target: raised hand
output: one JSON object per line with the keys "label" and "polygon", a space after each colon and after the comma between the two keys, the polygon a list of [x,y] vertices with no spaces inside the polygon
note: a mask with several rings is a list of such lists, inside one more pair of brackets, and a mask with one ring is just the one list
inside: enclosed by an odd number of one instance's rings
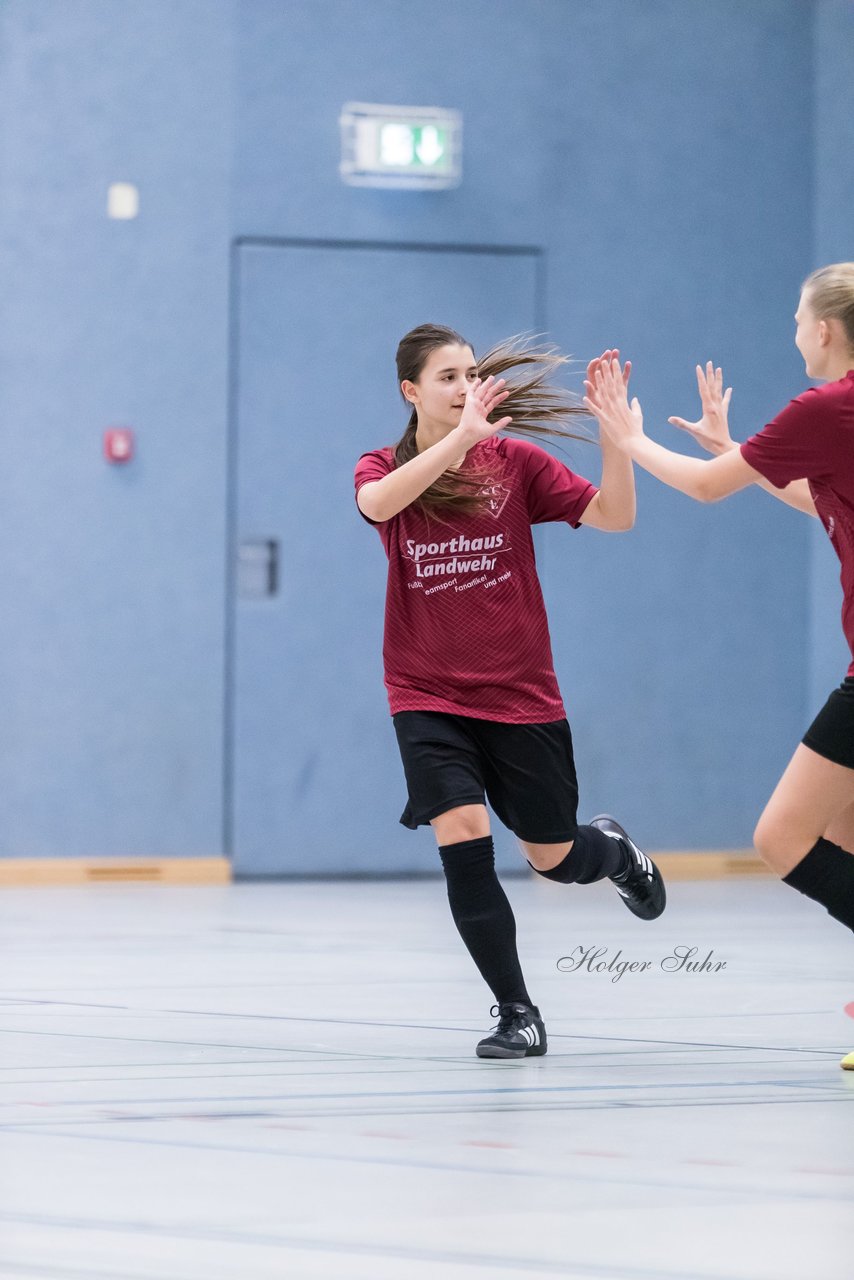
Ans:
{"label": "raised hand", "polygon": [[703,369],[700,365],[695,366],[702,411],[702,418],[696,422],[689,422],[678,417],[670,417],[668,421],[689,434],[706,450],[714,454],[721,454],[730,450],[734,443],[730,436],[728,424],[728,409],[732,393],[732,387],[723,392],[722,368],[715,369],[710,360]]}
{"label": "raised hand", "polygon": [[510,424],[513,418],[507,416],[495,422],[488,421],[488,416],[509,397],[510,392],[501,389],[507,384],[504,378],[496,380],[491,375],[484,383],[477,377],[469,386],[464,407],[459,424],[460,431],[473,443],[490,437]]}
{"label": "raised hand", "polygon": [[[585,385],[588,383],[593,383],[598,369],[609,363],[615,359],[619,360],[619,349],[611,349],[606,351],[600,356],[590,361],[587,368]],[[623,371],[623,377],[626,387],[628,384],[632,366],[630,361],[626,361]]]}
{"label": "raised hand", "polygon": [[601,428],[615,444],[624,449],[628,448],[632,439],[643,435],[643,418],[640,405],[636,397],[629,405],[627,387],[631,366],[627,361],[625,368],[621,368],[617,352],[609,351],[590,364],[585,382],[585,404],[596,417]]}

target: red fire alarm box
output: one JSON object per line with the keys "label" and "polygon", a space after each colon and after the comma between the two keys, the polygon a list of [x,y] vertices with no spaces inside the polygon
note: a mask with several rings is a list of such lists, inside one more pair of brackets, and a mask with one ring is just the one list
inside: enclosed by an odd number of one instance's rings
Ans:
{"label": "red fire alarm box", "polygon": [[125,463],[130,461],[134,454],[134,431],[129,428],[110,428],[104,432],[104,456],[109,463]]}

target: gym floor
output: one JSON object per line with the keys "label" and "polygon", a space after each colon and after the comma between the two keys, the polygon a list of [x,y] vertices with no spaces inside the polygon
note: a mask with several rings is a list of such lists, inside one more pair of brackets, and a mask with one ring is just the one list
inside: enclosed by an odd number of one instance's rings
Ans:
{"label": "gym floor", "polygon": [[[854,1249],[854,1072],[840,1071],[839,1058],[854,1048],[854,969],[849,935],[821,910],[768,876],[673,884],[666,915],[652,925],[631,917],[608,884],[570,888],[531,878],[507,879],[528,985],[546,1020],[549,1055],[522,1061],[479,1061],[473,1047],[491,1026],[490,999],[452,927],[441,880],[13,889],[0,894],[0,1080],[3,1090],[0,1172],[0,1277],[7,1280],[200,1280],[388,1280],[563,1277],[583,1280],[849,1280]],[[694,970],[679,964],[691,947]]]}

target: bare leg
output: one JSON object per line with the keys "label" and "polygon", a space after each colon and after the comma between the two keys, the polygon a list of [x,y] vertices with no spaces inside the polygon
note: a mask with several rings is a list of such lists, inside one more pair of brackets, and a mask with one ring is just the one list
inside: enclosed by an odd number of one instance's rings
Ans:
{"label": "bare leg", "polygon": [[854,847],[854,770],[831,762],[800,743],[767,805],[754,832],[754,843],[761,856],[779,876],[784,877],[798,865],[821,837],[850,850]]}
{"label": "bare leg", "polygon": [[431,824],[439,846],[449,845],[469,840],[482,838],[490,834],[490,825],[488,812],[484,805],[466,805],[452,809],[432,820]]}
{"label": "bare leg", "polygon": [[549,870],[555,867],[566,858],[573,846],[573,842],[566,842],[558,844],[539,844],[526,842],[520,839],[519,844],[523,853],[527,860],[536,870],[541,871]]}
{"label": "bare leg", "polygon": [[828,840],[854,855],[854,805],[851,805],[835,818],[824,833],[824,837]]}

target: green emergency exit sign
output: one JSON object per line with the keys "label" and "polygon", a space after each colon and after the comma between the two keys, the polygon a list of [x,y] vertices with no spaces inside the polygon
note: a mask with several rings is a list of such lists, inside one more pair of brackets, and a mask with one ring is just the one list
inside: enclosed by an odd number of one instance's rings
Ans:
{"label": "green emergency exit sign", "polygon": [[375,104],[347,103],[340,117],[342,147],[341,176],[350,185],[425,189],[457,186],[461,179],[461,144],[462,122],[460,114],[453,110],[429,107],[397,107]]}

